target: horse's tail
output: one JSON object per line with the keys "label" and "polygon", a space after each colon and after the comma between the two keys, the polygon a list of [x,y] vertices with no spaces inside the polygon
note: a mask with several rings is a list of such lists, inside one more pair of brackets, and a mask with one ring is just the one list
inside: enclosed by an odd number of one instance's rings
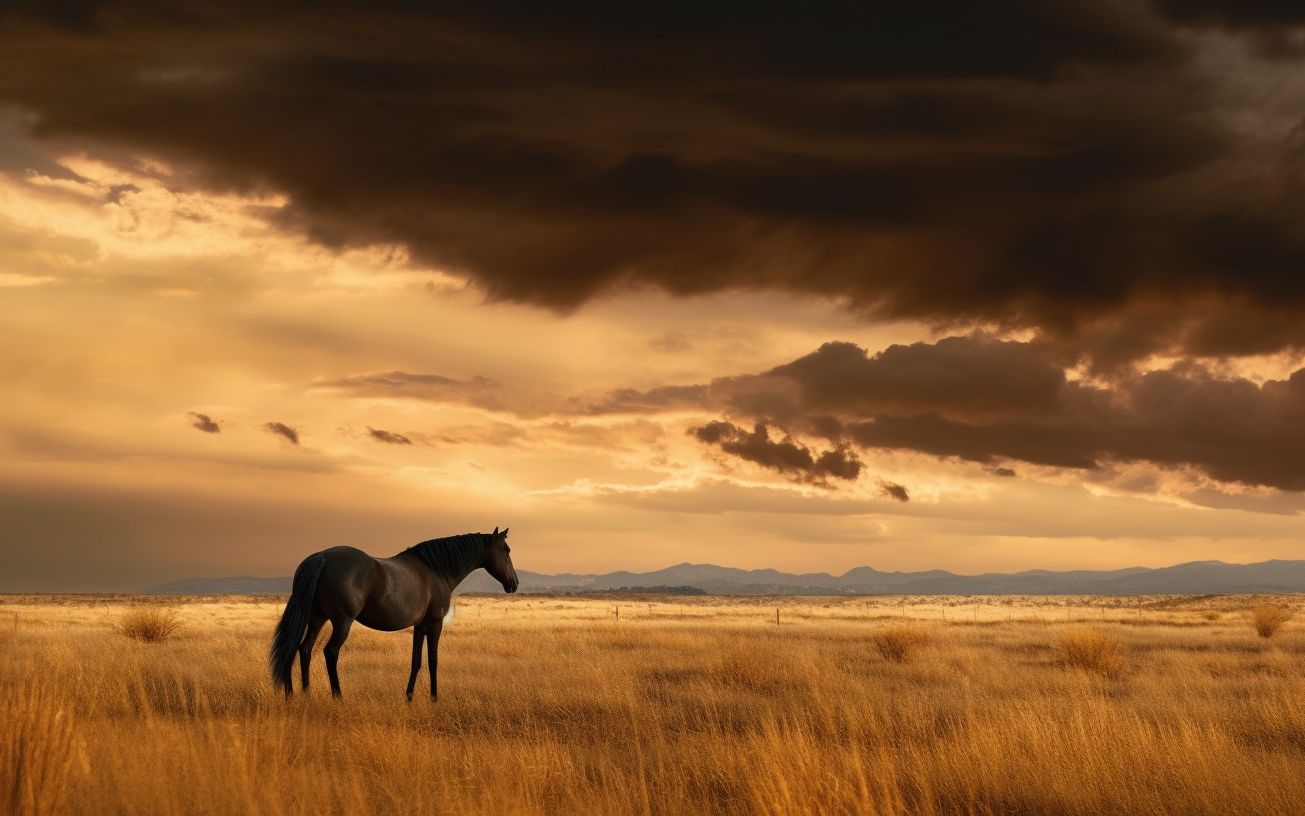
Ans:
{"label": "horse's tail", "polygon": [[317,584],[326,561],[322,553],[316,553],[303,560],[294,573],[292,591],[283,614],[275,630],[269,653],[269,663],[274,684],[283,689],[288,696],[291,692],[291,673],[295,656],[308,627]]}

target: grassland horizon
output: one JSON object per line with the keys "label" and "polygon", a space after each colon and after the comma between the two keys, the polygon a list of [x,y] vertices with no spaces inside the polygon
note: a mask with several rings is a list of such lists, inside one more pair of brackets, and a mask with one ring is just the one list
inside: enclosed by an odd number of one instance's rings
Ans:
{"label": "grassland horizon", "polygon": [[[408,637],[356,628],[341,657],[345,699],[330,699],[319,654],[309,695],[282,700],[266,677],[264,650],[283,601],[267,597],[4,596],[0,598],[0,696],[13,724],[4,730],[1,794],[16,813],[565,813],[1258,813],[1296,813],[1305,809],[1305,632],[1290,618],[1269,638],[1256,634],[1256,607],[1300,608],[1299,597],[748,598],[627,596],[612,598],[462,596],[441,648],[441,700],[404,702]],[[124,635],[124,622],[141,609],[161,611],[181,628],[151,642]]]}

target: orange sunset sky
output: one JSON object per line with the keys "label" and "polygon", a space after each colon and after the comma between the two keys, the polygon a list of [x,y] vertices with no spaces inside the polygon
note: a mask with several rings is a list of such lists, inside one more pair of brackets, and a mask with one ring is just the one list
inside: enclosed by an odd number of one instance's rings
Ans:
{"label": "orange sunset sky", "polygon": [[340,543],[387,555],[425,538],[510,525],[517,567],[542,573],[653,569],[684,561],[799,571],[1080,569],[1298,557],[1305,551],[1305,154],[1302,16],[1214,4],[1001,4],[954,19],[922,9],[853,20],[815,12],[799,26],[758,9],[745,22],[671,5],[636,20],[600,6],[546,18],[530,11],[325,6],[306,22],[251,5],[184,3],[168,16],[116,2],[16,7],[0,17],[0,590],[129,590],[188,575],[287,575],[306,553]]}

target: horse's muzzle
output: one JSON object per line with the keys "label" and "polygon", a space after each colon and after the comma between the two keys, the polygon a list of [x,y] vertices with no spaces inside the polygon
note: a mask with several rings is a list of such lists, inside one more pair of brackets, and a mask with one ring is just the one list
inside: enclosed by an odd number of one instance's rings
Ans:
{"label": "horse's muzzle", "polygon": [[510,594],[516,592],[520,582],[514,578],[512,580],[504,583],[505,592]]}

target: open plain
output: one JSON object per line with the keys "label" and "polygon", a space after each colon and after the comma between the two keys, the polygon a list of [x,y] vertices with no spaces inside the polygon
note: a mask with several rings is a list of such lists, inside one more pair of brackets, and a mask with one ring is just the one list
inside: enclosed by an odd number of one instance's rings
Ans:
{"label": "open plain", "polygon": [[[287,700],[273,691],[266,667],[266,645],[284,602],[279,598],[12,596],[0,596],[0,703],[9,721],[0,734],[0,794],[12,812],[114,814],[595,813],[1254,814],[1305,813],[1305,623],[1291,619],[1270,639],[1256,635],[1249,614],[1255,604],[1301,605],[1299,598],[1193,597],[1119,598],[742,598],[462,596],[441,643],[441,699],[426,699],[424,672],[415,703],[404,702],[410,636],[355,628],[341,655],[342,701],[328,696],[319,645],[310,693]],[[142,642],[120,633],[123,617],[140,604],[174,609],[182,628],[162,642]]]}

